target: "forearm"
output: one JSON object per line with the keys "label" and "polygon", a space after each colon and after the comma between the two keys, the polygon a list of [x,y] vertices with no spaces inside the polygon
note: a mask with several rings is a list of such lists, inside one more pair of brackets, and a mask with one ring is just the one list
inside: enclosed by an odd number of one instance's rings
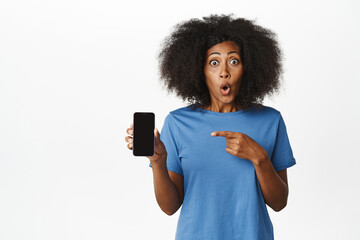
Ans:
{"label": "forearm", "polygon": [[280,177],[275,170],[268,155],[256,163],[254,165],[257,176],[265,202],[275,211],[279,211],[285,207],[287,203],[288,193],[288,188],[286,184]]}
{"label": "forearm", "polygon": [[180,197],[178,192],[169,175],[167,170],[166,161],[161,162],[156,164],[152,163],[153,174],[154,188],[157,202],[160,207],[166,214],[171,215],[176,212],[180,205]]}

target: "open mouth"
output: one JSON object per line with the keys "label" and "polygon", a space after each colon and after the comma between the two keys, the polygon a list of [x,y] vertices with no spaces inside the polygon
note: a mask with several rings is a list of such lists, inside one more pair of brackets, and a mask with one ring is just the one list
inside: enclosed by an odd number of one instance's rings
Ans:
{"label": "open mouth", "polygon": [[220,88],[222,95],[223,95],[225,96],[230,94],[230,85],[226,83],[224,84],[222,84]]}

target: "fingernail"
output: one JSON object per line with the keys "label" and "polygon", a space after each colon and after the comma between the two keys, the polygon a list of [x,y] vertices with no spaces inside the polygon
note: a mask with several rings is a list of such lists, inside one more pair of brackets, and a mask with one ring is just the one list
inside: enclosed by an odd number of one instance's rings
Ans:
{"label": "fingernail", "polygon": [[215,133],[213,132],[212,131],[211,136],[215,136]]}

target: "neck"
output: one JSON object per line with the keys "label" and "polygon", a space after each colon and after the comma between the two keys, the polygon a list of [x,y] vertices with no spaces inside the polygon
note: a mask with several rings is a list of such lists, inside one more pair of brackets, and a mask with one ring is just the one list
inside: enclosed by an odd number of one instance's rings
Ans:
{"label": "neck", "polygon": [[220,105],[212,104],[210,106],[204,107],[205,110],[209,110],[209,111],[225,113],[229,112],[233,112],[241,110],[241,107],[234,104],[224,104]]}

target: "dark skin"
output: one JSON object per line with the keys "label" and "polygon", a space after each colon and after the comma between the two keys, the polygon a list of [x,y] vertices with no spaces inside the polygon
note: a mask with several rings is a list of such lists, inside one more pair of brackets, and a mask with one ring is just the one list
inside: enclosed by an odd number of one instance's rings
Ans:
{"label": "dark skin", "polygon": [[[240,88],[243,74],[243,67],[240,55],[240,50],[236,43],[229,41],[225,41],[210,48],[207,52],[204,67],[204,72],[206,84],[209,90],[211,101],[211,105],[203,108],[215,112],[231,112],[240,110],[240,107],[235,105],[234,100],[236,95]],[[221,94],[220,87],[222,83],[228,83],[230,86],[230,96],[224,96]]]}
{"label": "dark skin", "polygon": [[[179,209],[183,202],[184,196],[184,180],[183,176],[174,172],[167,170],[166,161],[167,154],[165,146],[160,139],[160,134],[156,127],[154,131],[155,139],[155,152],[153,156],[148,157],[152,166],[153,174],[154,187],[156,199],[160,207],[166,214],[171,215],[175,213]],[[129,142],[127,146],[132,151],[133,133],[133,127],[132,123],[126,132],[130,135],[125,137],[126,142]]]}
{"label": "dark skin", "polygon": [[[210,48],[207,52],[206,62],[204,68],[204,72],[211,99],[211,106],[205,107],[205,109],[216,112],[232,112],[240,110],[238,106],[235,105],[234,100],[237,93],[240,89],[243,71],[243,66],[241,60],[239,47],[235,42],[229,41],[225,41]],[[266,151],[259,144],[244,133],[227,131],[216,131],[211,135],[224,137],[227,142],[227,147],[225,151],[239,158],[247,159],[253,163],[260,185],[265,202],[275,211],[279,211],[285,207],[287,202],[288,194],[287,173],[286,169],[276,172]],[[225,82],[229,82],[231,90],[229,96],[223,96],[220,91],[220,85]]]}
{"label": "dark skin", "polygon": [[[204,67],[204,72],[211,99],[211,105],[203,108],[207,110],[217,112],[233,112],[242,109],[234,103],[235,97],[241,86],[243,67],[241,60],[240,50],[237,44],[231,41],[225,41],[214,46],[209,49],[206,54],[206,59]],[[286,206],[288,195],[287,170],[275,171],[267,152],[255,141],[244,133],[227,131],[215,131],[213,136],[225,137],[227,144],[225,151],[239,158],[247,159],[253,163],[265,202],[269,206],[275,211],[280,211]],[[164,145],[161,141],[159,132],[155,128],[155,155],[148,157],[153,167],[154,175],[154,183],[157,200],[161,208],[169,215],[175,213],[182,203],[184,198],[184,179],[182,175],[166,170],[166,150]],[[229,83],[231,90],[229,96],[223,96],[220,91],[220,85],[225,82]],[[127,148],[132,149],[132,136],[128,136],[124,139],[129,143]],[[132,135],[132,126],[126,130],[128,134]],[[168,174],[163,174],[167,171]]]}

